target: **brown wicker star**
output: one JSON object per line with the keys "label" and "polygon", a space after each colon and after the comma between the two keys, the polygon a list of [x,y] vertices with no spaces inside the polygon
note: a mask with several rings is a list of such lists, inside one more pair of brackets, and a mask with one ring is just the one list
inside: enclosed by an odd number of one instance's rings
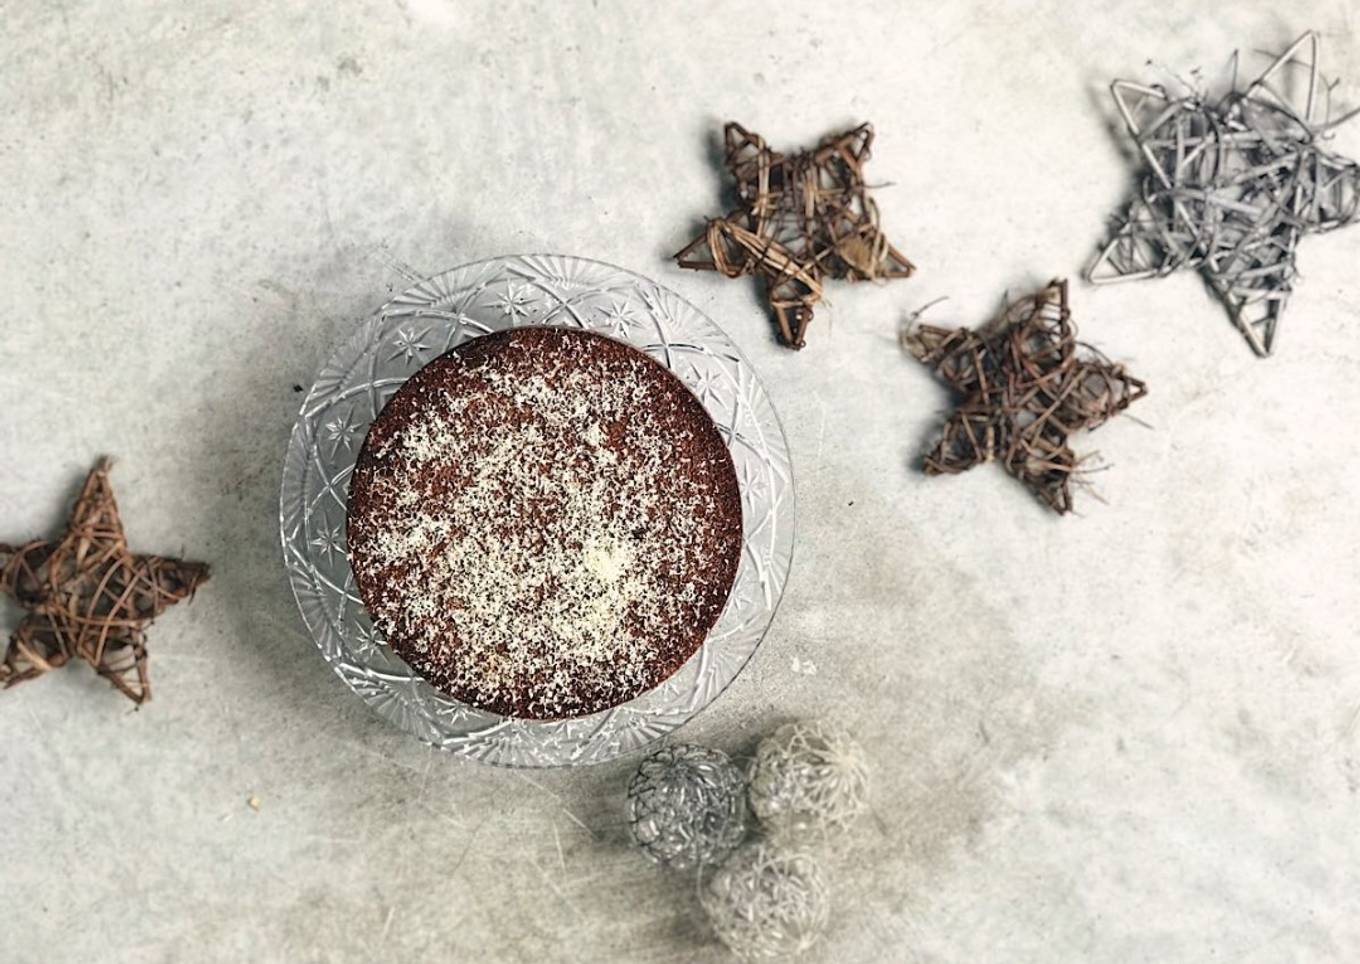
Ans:
{"label": "brown wicker star", "polygon": [[1011,303],[985,332],[922,326],[904,333],[904,345],[920,360],[931,367],[965,399],[943,428],[941,440],[923,462],[927,474],[958,473],[995,458],[1051,509],[1064,514],[1072,509],[1070,482],[1081,463],[1067,443],[1069,434],[1081,429],[1093,429],[1147,393],[1145,385],[1086,345],[1085,357],[1078,357],[1076,329],[1070,318],[1066,281],[1054,280],[1033,296]]}
{"label": "brown wicker star", "polygon": [[857,280],[908,277],[914,266],[889,243],[879,228],[878,210],[863,179],[862,168],[869,155],[874,131],[869,123],[824,139],[815,149],[786,156],[770,150],[762,138],[733,122],[725,126],[726,164],[736,182],[739,207],[723,217],[709,220],[705,231],[674,256],[681,267],[717,271],[730,278],[755,273],[763,278],[782,342],[796,349],[803,348],[814,305],[822,298],[824,278]]}
{"label": "brown wicker star", "polygon": [[90,473],[73,508],[66,532],[59,542],[34,541],[18,547],[0,545],[0,589],[12,595],[28,612],[11,638],[0,666],[0,686],[6,688],[60,667],[74,657],[83,659],[138,705],[150,698],[144,627],[169,606],[192,595],[210,572],[205,564],[131,553],[128,549],[108,476],[110,461],[102,458]]}

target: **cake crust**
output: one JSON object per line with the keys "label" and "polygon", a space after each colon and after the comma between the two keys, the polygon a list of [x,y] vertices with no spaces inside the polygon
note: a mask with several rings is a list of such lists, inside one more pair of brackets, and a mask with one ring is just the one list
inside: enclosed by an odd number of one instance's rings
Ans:
{"label": "cake crust", "polygon": [[522,719],[556,719],[586,715],[628,701],[662,683],[695,653],[721,614],[737,572],[742,544],[740,495],[731,457],[718,429],[693,394],[666,368],[627,344],[575,329],[524,327],[477,337],[429,363],[403,385],[371,425],[351,479],[347,524],[350,558],[360,596],[391,648],[440,691],[475,707]]}

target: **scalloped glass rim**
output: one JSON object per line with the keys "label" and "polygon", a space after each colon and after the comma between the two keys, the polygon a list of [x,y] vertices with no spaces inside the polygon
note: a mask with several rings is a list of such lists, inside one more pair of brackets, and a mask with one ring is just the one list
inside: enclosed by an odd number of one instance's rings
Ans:
{"label": "scalloped glass rim", "polygon": [[[563,255],[524,255],[493,258],[461,265],[413,285],[374,314],[328,360],[304,400],[289,442],[280,497],[280,534],[286,570],[303,619],[327,662],[380,716],[426,742],[481,762],[507,766],[542,767],[602,762],[643,747],[677,728],[719,696],[750,660],[773,619],[788,576],[794,543],[795,500],[787,441],[770,399],[751,365],[720,328],[680,295],[638,274],[599,261]],[[473,336],[520,325],[558,325],[593,330],[642,349],[681,378],[713,418],[732,452],[742,497],[744,545],[741,564],[724,612],[698,652],[662,685],[616,708],[560,722],[523,720],[477,710],[438,692],[384,645],[357,595],[343,537],[349,476],[370,421],[402,383],[427,362]]]}

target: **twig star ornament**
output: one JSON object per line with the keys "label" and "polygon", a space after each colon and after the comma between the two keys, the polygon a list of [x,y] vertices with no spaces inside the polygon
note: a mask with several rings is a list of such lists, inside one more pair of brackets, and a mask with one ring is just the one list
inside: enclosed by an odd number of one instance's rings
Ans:
{"label": "twig star ornament", "polygon": [[985,331],[920,326],[902,333],[904,346],[964,397],[959,407],[944,426],[941,439],[923,462],[927,474],[958,473],[995,459],[1051,509],[1064,514],[1072,509],[1071,480],[1081,463],[1068,444],[1068,436],[1078,430],[1095,428],[1147,393],[1145,385],[1089,347],[1080,353],[1068,305],[1066,281],[1054,280],[1036,294],[1010,304]]}
{"label": "twig star ornament", "polygon": [[1115,103],[1145,162],[1135,197],[1114,234],[1087,271],[1089,281],[1100,283],[1164,276],[1181,267],[1196,268],[1224,305],[1252,349],[1260,356],[1269,355],[1296,276],[1296,251],[1302,235],[1329,231],[1355,221],[1360,203],[1360,165],[1319,146],[1332,131],[1358,112],[1329,120],[1330,86],[1319,72],[1319,37],[1306,32],[1245,88],[1238,87],[1236,53],[1229,62],[1229,90],[1216,100],[1193,88],[1185,96],[1174,97],[1164,88],[1117,79],[1111,87]]}
{"label": "twig star ornament", "polygon": [[56,542],[34,541],[18,547],[0,545],[0,589],[11,595],[28,612],[11,638],[0,665],[0,686],[7,687],[36,677],[75,658],[83,659],[137,705],[150,698],[144,627],[169,606],[191,596],[208,577],[207,565],[129,552],[108,476],[110,461],[102,458],[89,474],[73,508],[65,534]]}
{"label": "twig star ornament", "polygon": [[735,181],[739,206],[723,217],[708,220],[706,230],[674,256],[682,268],[717,271],[731,279],[750,274],[762,277],[783,344],[801,349],[826,279],[864,280],[908,277],[914,266],[889,243],[879,227],[878,210],[864,181],[862,168],[869,155],[874,132],[869,124],[825,138],[812,150],[786,155],[770,150],[762,138],[733,122],[724,128],[726,164]]}

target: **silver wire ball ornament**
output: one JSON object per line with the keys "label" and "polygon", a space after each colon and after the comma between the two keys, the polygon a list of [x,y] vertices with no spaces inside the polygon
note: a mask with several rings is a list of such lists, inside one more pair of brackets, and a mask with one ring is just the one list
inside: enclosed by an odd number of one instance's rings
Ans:
{"label": "silver wire ball ornament", "polygon": [[868,772],[862,748],[845,728],[832,722],[815,720],[786,724],[761,741],[750,769],[749,799],[753,811],[772,839],[810,843],[845,831],[867,807]]}
{"label": "silver wire ball ornament", "polygon": [[632,839],[655,862],[682,870],[722,861],[742,840],[747,830],[746,783],[743,773],[723,752],[692,744],[674,744],[655,751],[642,761],[627,790]]}
{"label": "silver wire ball ornament", "polygon": [[710,873],[700,889],[700,901],[718,938],[737,956],[746,961],[783,960],[807,950],[815,943],[828,924],[830,904],[828,889],[818,861],[805,854],[785,850],[771,843],[756,839],[740,848],[720,867]]}

